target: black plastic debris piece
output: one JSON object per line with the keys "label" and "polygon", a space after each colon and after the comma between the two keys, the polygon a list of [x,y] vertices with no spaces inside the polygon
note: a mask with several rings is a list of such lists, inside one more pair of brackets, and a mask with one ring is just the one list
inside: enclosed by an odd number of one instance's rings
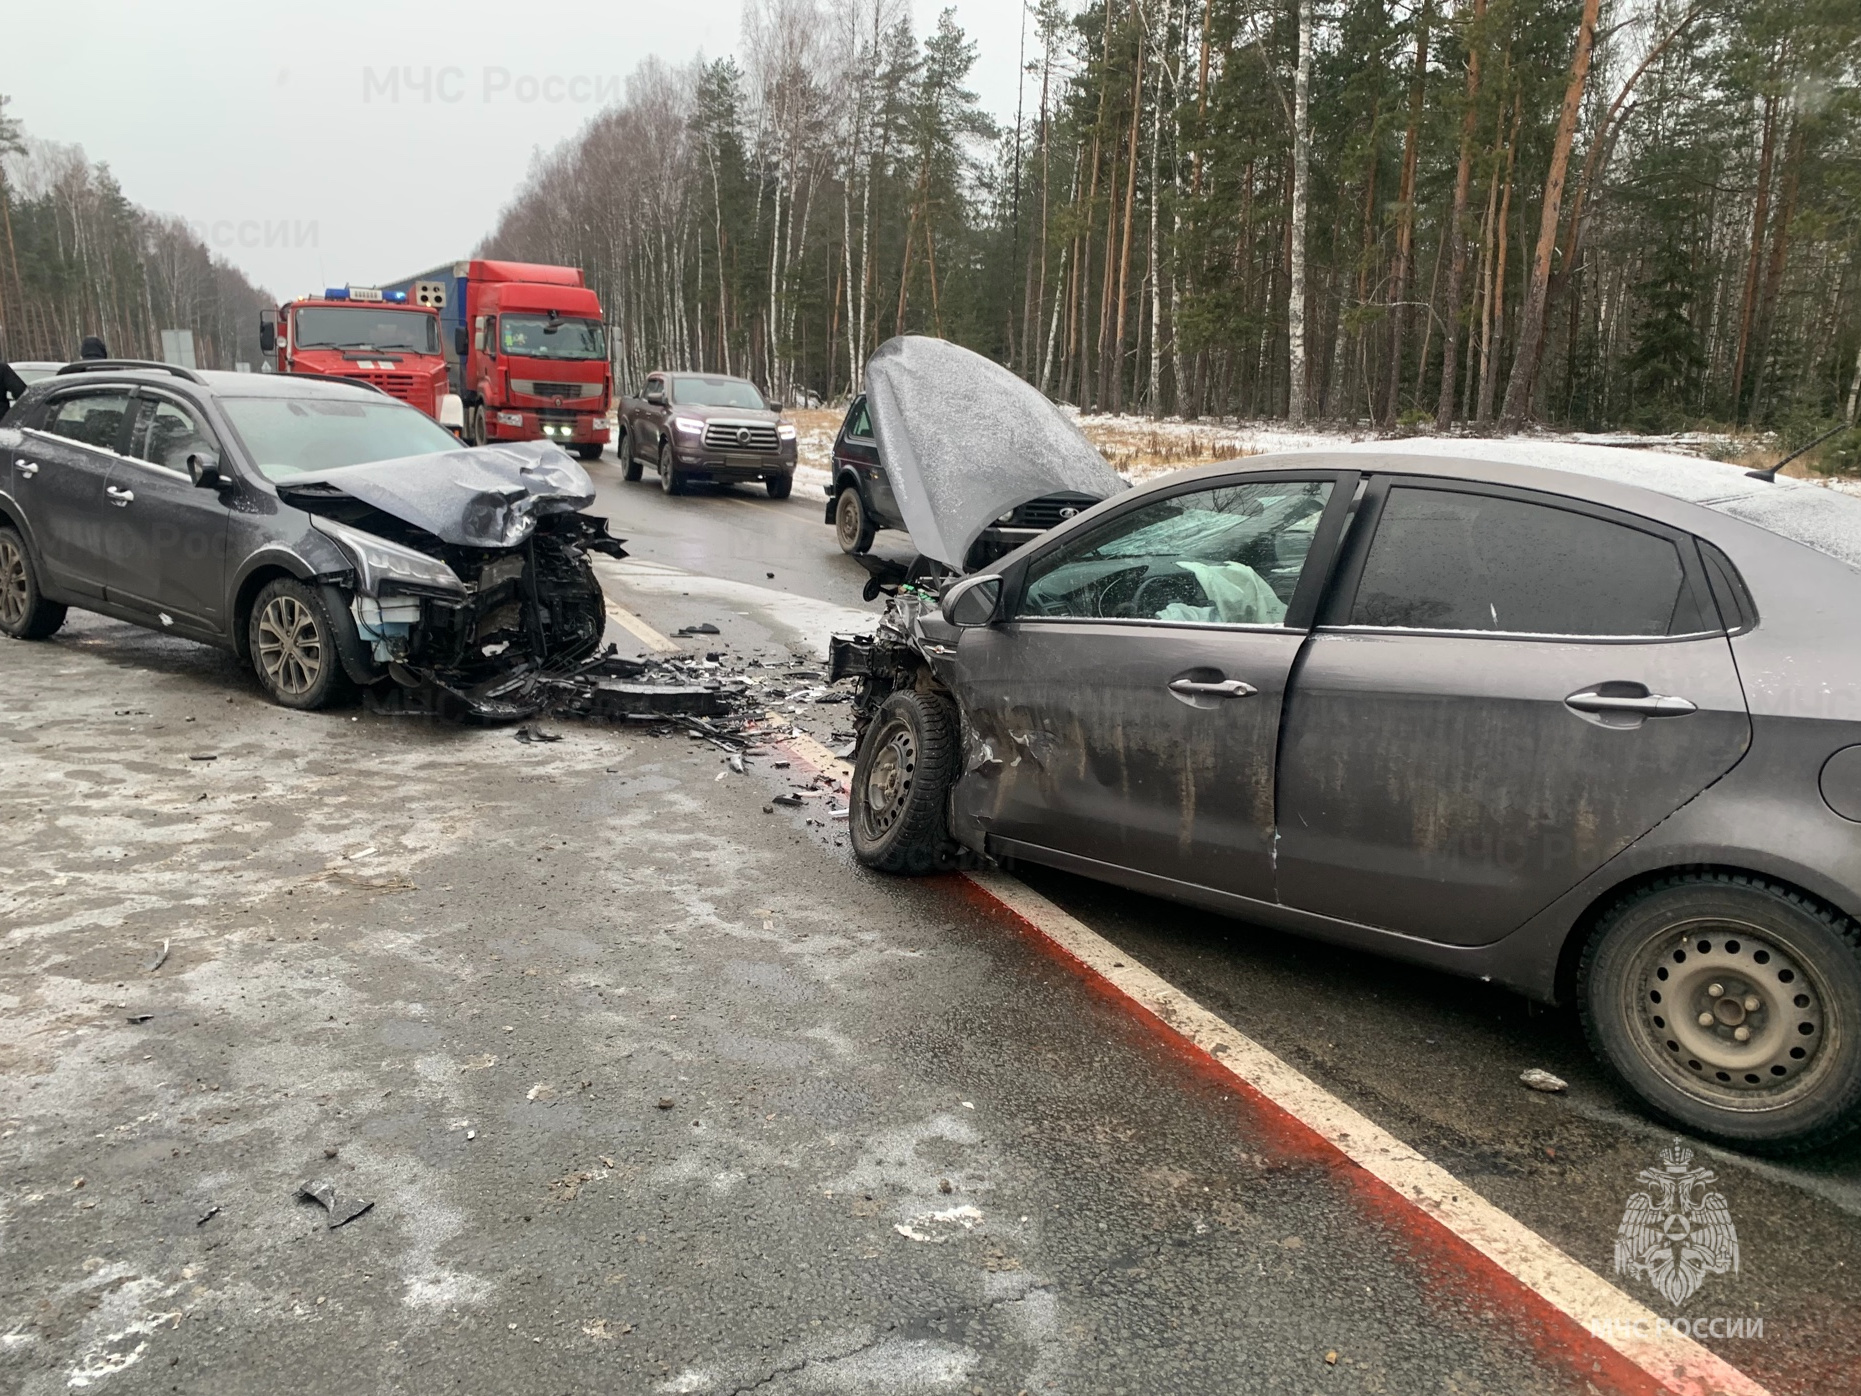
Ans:
{"label": "black plastic debris piece", "polygon": [[196,1226],[203,1226],[222,1211],[220,1205],[211,1203],[196,1220]]}
{"label": "black plastic debris piece", "polygon": [[323,1207],[328,1215],[327,1228],[332,1230],[348,1223],[372,1208],[374,1202],[358,1197],[341,1195],[332,1183],[325,1181],[300,1183],[296,1193],[297,1199],[314,1201]]}
{"label": "black plastic debris piece", "polygon": [[803,802],[801,795],[790,793],[785,793],[774,797],[771,803],[788,807],[800,807]]}
{"label": "black plastic debris piece", "polygon": [[195,753],[189,755],[188,760],[198,762],[211,762],[218,759],[217,754],[211,753]]}
{"label": "black plastic debris piece", "polygon": [[525,725],[519,727],[514,735],[517,741],[534,744],[559,742],[562,738],[561,734],[546,731],[539,727]]}
{"label": "black plastic debris piece", "polygon": [[144,1012],[135,1014],[128,1015],[126,1019],[127,1023],[134,1025],[142,1024],[152,1020],[153,1014]]}
{"label": "black plastic debris piece", "polygon": [[706,716],[724,716],[730,708],[723,690],[688,684],[663,684],[628,682],[615,680],[596,680],[587,691],[590,714],[607,717],[622,717],[636,714]]}
{"label": "black plastic debris piece", "polygon": [[713,624],[707,622],[685,626],[674,633],[679,637],[691,637],[701,635],[717,635],[722,633],[718,627]]}

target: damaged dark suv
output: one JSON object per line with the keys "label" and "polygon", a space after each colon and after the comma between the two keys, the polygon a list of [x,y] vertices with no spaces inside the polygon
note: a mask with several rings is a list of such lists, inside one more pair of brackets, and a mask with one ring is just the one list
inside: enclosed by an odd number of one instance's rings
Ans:
{"label": "damaged dark suv", "polygon": [[269,697],[288,708],[317,709],[355,686],[396,685],[449,696],[480,716],[523,716],[537,709],[549,681],[595,654],[606,608],[587,553],[625,554],[602,520],[579,512],[595,494],[585,471],[549,442],[466,449],[427,416],[369,387],[319,378],[203,372],[154,363],[91,360],[35,384],[0,423],[0,631],[19,640],[49,637],[73,605],[230,650],[251,664]]}

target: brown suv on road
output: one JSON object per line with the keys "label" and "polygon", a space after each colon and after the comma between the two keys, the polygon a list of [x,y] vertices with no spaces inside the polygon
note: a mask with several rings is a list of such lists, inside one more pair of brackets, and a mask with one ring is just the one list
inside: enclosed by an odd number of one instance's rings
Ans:
{"label": "brown suv on road", "polygon": [[658,371],[648,374],[639,396],[622,398],[619,410],[619,451],[627,480],[639,480],[647,463],[656,466],[664,492],[677,495],[693,482],[728,483],[761,479],[772,499],[785,499],[790,494],[796,462],[796,430],[771,407],[754,384],[741,378],[697,373]]}

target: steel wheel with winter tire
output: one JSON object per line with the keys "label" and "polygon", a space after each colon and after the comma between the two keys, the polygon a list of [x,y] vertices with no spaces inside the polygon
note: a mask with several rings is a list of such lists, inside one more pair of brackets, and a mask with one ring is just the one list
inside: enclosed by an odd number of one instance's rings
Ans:
{"label": "steel wheel with winter tire", "polygon": [[670,443],[666,442],[661,445],[657,468],[662,489],[668,495],[678,495],[683,493],[685,487],[683,478],[677,467]]}
{"label": "steel wheel with winter tire", "polygon": [[854,853],[864,865],[888,872],[922,874],[950,867],[955,849],[948,832],[947,799],[955,777],[960,749],[956,716],[947,698],[903,689],[886,698],[870,722],[859,750],[851,786],[849,823]]}
{"label": "steel wheel with winter tire", "polygon": [[836,540],[844,552],[852,556],[870,551],[876,532],[870,522],[863,502],[857,489],[850,486],[841,490],[836,502],[835,517]]}
{"label": "steel wheel with winter tire", "polygon": [[12,527],[0,527],[0,632],[15,638],[33,640],[49,637],[61,627],[67,615],[66,605],[48,601],[43,597],[31,559],[21,536]]}
{"label": "steel wheel with winter tire", "polygon": [[333,626],[321,597],[314,590],[294,580],[280,578],[266,585],[254,602],[249,623],[248,639],[252,663],[263,688],[273,701],[288,708],[311,710],[326,706],[344,687],[341,664],[335,647]]}
{"label": "steel wheel with winter tire", "polygon": [[1606,913],[1586,948],[1579,973],[1578,1000],[1591,1045],[1635,1093],[1672,1120],[1698,1133],[1747,1148],[1784,1153],[1829,1142],[1861,1127],[1861,926],[1788,888],[1743,875],[1707,874],[1668,879],[1631,895]]}

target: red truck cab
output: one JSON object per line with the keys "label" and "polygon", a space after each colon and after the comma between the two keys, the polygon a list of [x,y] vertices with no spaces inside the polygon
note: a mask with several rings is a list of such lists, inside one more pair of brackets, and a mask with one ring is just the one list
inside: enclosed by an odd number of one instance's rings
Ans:
{"label": "red truck cab", "polygon": [[471,443],[548,439],[591,460],[599,457],[610,436],[606,419],[613,402],[612,375],[600,302],[577,268],[472,259],[437,268],[393,284],[412,304],[437,310],[454,387],[465,403],[465,439]]}
{"label": "red truck cab", "polygon": [[361,287],[328,288],[321,296],[304,296],[261,314],[260,345],[279,372],[338,377],[365,382],[439,420],[444,399],[450,390],[439,317],[433,309],[409,304],[401,293]]}

